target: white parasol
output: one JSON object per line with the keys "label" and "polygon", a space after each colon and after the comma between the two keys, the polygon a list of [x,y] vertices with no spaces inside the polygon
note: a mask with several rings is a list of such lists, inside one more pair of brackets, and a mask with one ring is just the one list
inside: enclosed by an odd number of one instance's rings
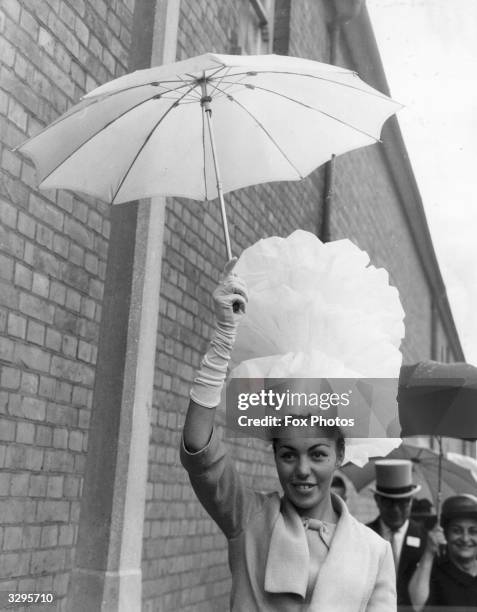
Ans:
{"label": "white parasol", "polygon": [[31,157],[36,165],[40,189],[65,188],[85,193],[115,204],[157,195],[179,196],[200,200],[220,199],[227,253],[231,257],[223,194],[242,187],[273,181],[299,180],[332,157],[378,141],[383,122],[401,106],[362,81],[351,70],[299,58],[273,55],[243,56],[207,53],[184,61],[134,72],[104,84],[86,95],[83,100],[40,133],[19,147],[20,151]]}

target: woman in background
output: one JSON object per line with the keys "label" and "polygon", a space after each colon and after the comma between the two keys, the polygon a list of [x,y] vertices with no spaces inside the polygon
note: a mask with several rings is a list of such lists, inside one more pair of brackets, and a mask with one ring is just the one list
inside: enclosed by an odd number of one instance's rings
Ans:
{"label": "woman in background", "polygon": [[[477,497],[470,495],[460,495],[447,498],[443,504],[440,523],[442,527],[436,527],[428,533],[427,546],[420,563],[410,582],[409,591],[414,608],[418,612],[424,609],[431,611],[435,605],[440,611],[444,606],[455,612],[477,612]],[[444,547],[446,554],[440,554]]]}

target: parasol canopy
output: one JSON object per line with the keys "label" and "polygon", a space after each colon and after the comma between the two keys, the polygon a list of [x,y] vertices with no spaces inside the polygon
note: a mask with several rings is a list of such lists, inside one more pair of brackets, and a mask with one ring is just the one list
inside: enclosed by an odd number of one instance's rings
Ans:
{"label": "parasol canopy", "polygon": [[200,200],[220,198],[228,255],[231,256],[222,194],[239,188],[272,181],[300,180],[331,157],[378,141],[383,122],[401,106],[365,83],[351,70],[300,58],[273,55],[243,56],[208,53],[176,63],[133,72],[105,84],[88,93],[80,102],[39,134],[20,146],[19,150],[32,158],[36,166],[40,189],[65,188],[85,193],[115,204],[157,195],[179,196]]}

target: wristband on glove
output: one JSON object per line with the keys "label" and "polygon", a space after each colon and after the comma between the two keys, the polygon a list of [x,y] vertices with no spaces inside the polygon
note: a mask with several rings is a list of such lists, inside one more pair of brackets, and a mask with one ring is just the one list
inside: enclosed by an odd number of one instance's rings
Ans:
{"label": "wristband on glove", "polygon": [[236,325],[229,325],[222,323],[217,323],[214,335],[211,341],[208,349],[201,362],[200,368],[197,372],[190,394],[190,398],[197,404],[210,409],[214,409],[220,404],[221,394],[227,373],[228,365],[236,334]]}

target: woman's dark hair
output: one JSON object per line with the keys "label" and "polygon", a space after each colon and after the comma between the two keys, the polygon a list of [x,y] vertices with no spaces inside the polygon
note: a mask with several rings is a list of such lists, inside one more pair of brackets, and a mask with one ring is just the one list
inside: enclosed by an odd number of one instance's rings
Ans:
{"label": "woman's dark hair", "polygon": [[[337,455],[344,456],[345,450],[345,438],[343,433],[340,427],[336,426],[325,427],[317,427],[316,429],[321,432],[324,432],[324,437],[331,440],[335,440],[335,447]],[[283,428],[278,432],[282,435],[275,435],[271,438],[274,452],[275,454],[278,440],[286,436],[286,429]],[[308,437],[313,437],[309,435]],[[277,433],[276,431],[273,433]]]}

